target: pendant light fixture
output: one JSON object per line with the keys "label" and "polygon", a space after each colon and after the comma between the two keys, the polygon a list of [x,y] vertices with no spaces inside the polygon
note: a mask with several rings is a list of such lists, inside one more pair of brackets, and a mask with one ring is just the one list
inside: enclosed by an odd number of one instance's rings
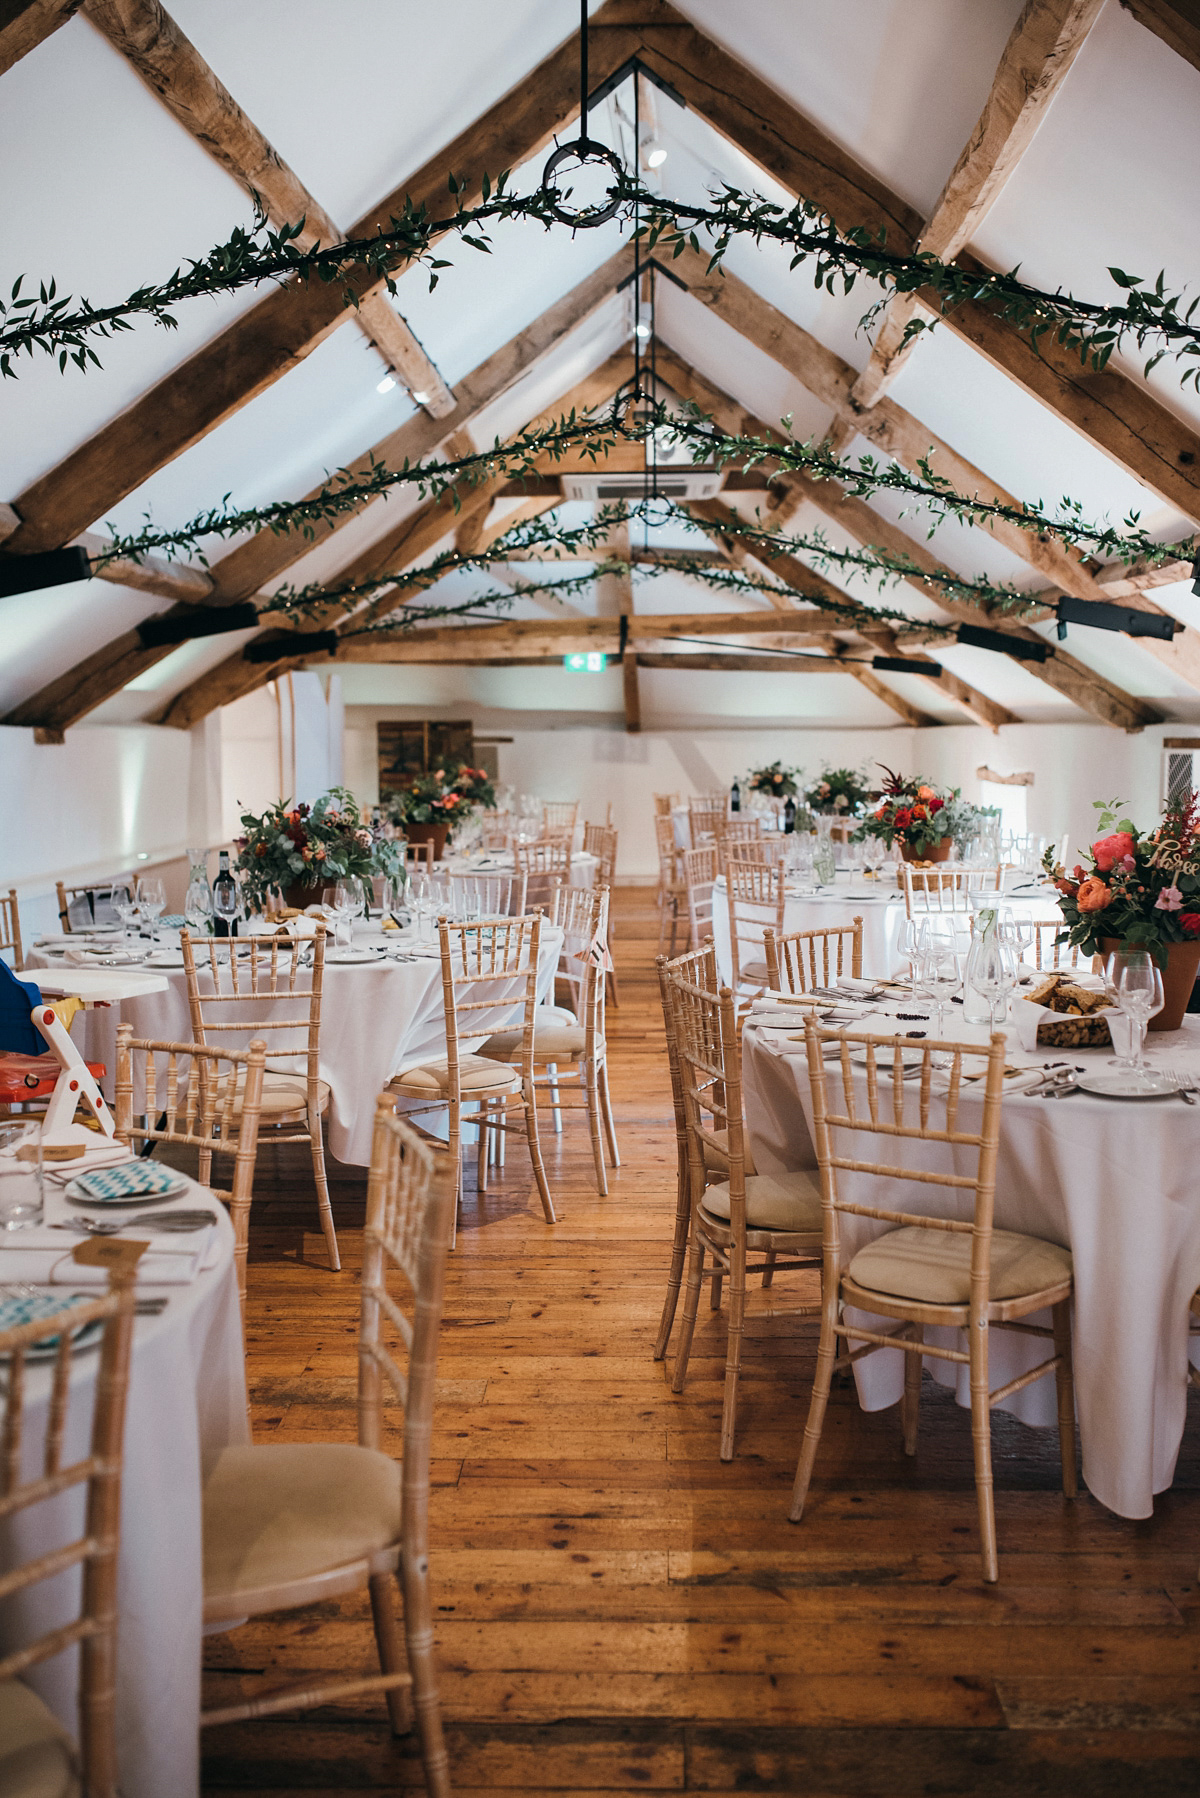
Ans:
{"label": "pendant light fixture", "polygon": [[580,135],[574,142],[558,146],[551,155],[544,168],[541,185],[544,192],[554,198],[549,210],[556,220],[573,228],[594,228],[611,220],[619,210],[622,201],[613,186],[609,188],[607,201],[599,205],[571,210],[564,205],[560,187],[558,181],[559,171],[565,164],[574,161],[579,167],[604,165],[611,170],[619,183],[625,172],[620,159],[613,150],[588,136],[588,29],[587,0],[580,0]]}

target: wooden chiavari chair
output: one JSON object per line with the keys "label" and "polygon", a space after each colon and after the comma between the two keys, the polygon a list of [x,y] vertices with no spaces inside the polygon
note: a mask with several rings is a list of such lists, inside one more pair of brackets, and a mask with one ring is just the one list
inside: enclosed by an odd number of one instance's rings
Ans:
{"label": "wooden chiavari chair", "polygon": [[576,827],[578,808],[578,801],[573,802],[543,802],[542,813],[542,835],[548,837],[572,837]]}
{"label": "wooden chiavari chair", "polygon": [[716,835],[720,863],[723,869],[726,860],[730,854],[741,855],[744,846],[757,846],[762,840],[764,835],[760,818],[727,817],[722,819]]}
{"label": "wooden chiavari chair", "polygon": [[678,794],[659,794],[655,793],[653,797],[656,816],[665,816],[669,818],[673,810],[679,803]]}
{"label": "wooden chiavari chair", "polygon": [[[385,1691],[393,1732],[405,1733],[416,1720],[427,1792],[448,1798],[451,1791],[433,1655],[433,1621],[428,1562],[428,1509],[437,1348],[454,1199],[454,1174],[445,1153],[437,1154],[396,1116],[389,1093],[377,1101],[365,1224],[359,1337],[358,1442],[266,1444],[225,1448],[204,1485],[204,1622],[209,1629],[233,1628],[246,1617],[321,1603],[369,1587],[380,1674],[323,1681],[269,1691],[201,1716],[203,1725],[223,1724]],[[385,1395],[403,1405],[403,1454],[397,1462],[392,1431],[385,1428]],[[403,1593],[403,1637],[394,1607],[397,1582]],[[408,1289],[403,1304],[389,1275],[398,1275]]]}
{"label": "wooden chiavari chair", "polygon": [[[909,1040],[824,1028],[810,1015],[805,1024],[823,1217],[822,1319],[816,1372],[789,1517],[800,1520],[819,1445],[838,1339],[856,1345],[854,1360],[884,1347],[903,1350],[907,1360],[902,1416],[905,1453],[916,1452],[922,1359],[929,1355],[969,1368],[972,1434],[984,1580],[998,1579],[989,1412],[998,1401],[1052,1371],[1056,1377],[1063,1492],[1069,1498],[1076,1494],[1075,1433],[1070,1324],[1073,1265],[1069,1251],[1037,1237],[993,1229],[994,1197],[1006,1043],[1002,1033],[992,1034],[988,1047],[945,1040],[916,1046],[915,1078],[906,1078],[902,1056],[915,1052]],[[1052,1339],[1053,1354],[996,1391],[989,1387],[989,1331],[995,1327]],[[942,1191],[941,1211],[970,1210],[970,1218],[887,1208],[889,1181]],[[967,1129],[959,1115],[964,1060],[986,1063],[980,1126]],[[889,1228],[852,1254],[841,1247],[842,1215],[885,1221]],[[932,1121],[933,1054],[949,1055],[944,1128]],[[957,1328],[967,1332],[966,1350],[925,1342],[926,1327]],[[824,1049],[836,1045],[842,1090],[836,1110],[831,1103]],[[895,1321],[891,1331],[845,1322],[844,1306]],[[919,1164],[911,1149],[925,1143],[943,1146],[944,1160],[930,1168]],[[841,1175],[851,1173],[867,1182],[864,1203],[843,1196]],[[864,1051],[865,1109],[851,1052]],[[1052,1311],[1053,1329],[1023,1321],[1044,1308]]]}
{"label": "wooden chiavari chair", "polygon": [[670,954],[675,952],[681,902],[686,905],[687,889],[681,867],[681,853],[676,846],[672,819],[668,813],[655,815],[655,830],[659,869],[659,878],[657,900],[661,915],[659,946],[660,954],[669,928],[670,934]]}
{"label": "wooden chiavari chair", "polygon": [[[317,922],[314,939],[292,939],[281,935],[240,938],[201,938],[181,933],[193,1035],[200,1044],[232,1036],[236,1041],[266,1031],[270,1045],[263,1082],[259,1139],[277,1143],[308,1142],[322,1228],[331,1270],[340,1270],[340,1258],[325,1169],[322,1119],[329,1108],[331,1088],[319,1075],[320,1028],[326,936],[325,924]],[[201,1153],[199,1179],[208,1183],[208,1159]]]}
{"label": "wooden chiavari chair", "polygon": [[704,846],[716,840],[727,816],[727,796],[722,793],[698,796],[689,800],[688,808],[691,843],[694,848]]}
{"label": "wooden chiavari chair", "polygon": [[[548,1015],[545,1005],[535,1008],[533,1048],[534,1090],[549,1089],[556,1133],[561,1131],[563,1067],[575,1070],[580,1091],[579,1107],[587,1116],[598,1193],[606,1197],[608,1188],[604,1159],[605,1146],[613,1169],[620,1165],[608,1083],[606,1059],[604,967],[609,888],[560,888],[555,898],[553,917],[564,933],[560,971],[570,986],[575,1016]],[[483,1056],[505,1062],[517,1061],[524,1050],[523,1030],[515,1028],[490,1035],[478,1052]]]}
{"label": "wooden chiavari chair", "polygon": [[[248,1235],[263,1094],[267,1042],[257,1037],[245,1051],[135,1038],[129,1023],[118,1027],[114,1114],[115,1134],[128,1145],[164,1142],[197,1147],[210,1166],[213,1155],[234,1157],[230,1188],[211,1187],[214,1196],[228,1206],[235,1233],[235,1268],[244,1321],[247,1275]],[[165,1073],[158,1073],[158,1060],[166,1056]],[[141,1108],[134,1112],[135,1091]]]}
{"label": "wooden chiavari chair", "polygon": [[846,971],[854,979],[861,979],[863,923],[862,916],[855,916],[850,925],[822,927],[779,934],[770,926],[763,932],[769,987],[774,991],[804,994],[815,987],[828,988]]}
{"label": "wooden chiavari chair", "polygon": [[[616,867],[618,848],[618,833],[611,825],[599,826],[585,825],[585,851],[597,855],[596,885],[605,887],[611,893],[615,886]],[[613,923],[609,912],[607,926],[610,965],[604,975],[611,1002],[619,1009],[619,994],[614,957],[611,952],[614,935]]]}
{"label": "wooden chiavari chair", "polygon": [[515,871],[526,880],[527,904],[528,908],[542,908],[548,911],[553,902],[555,887],[570,884],[572,854],[568,843],[537,841],[529,844],[513,844],[513,854]]}
{"label": "wooden chiavari chair", "polygon": [[914,869],[908,862],[900,862],[900,873],[907,918],[944,914],[966,914],[970,912],[972,895],[1001,891],[1003,868],[934,867],[929,869]]}
{"label": "wooden chiavari chair", "polygon": [[1079,964],[1079,948],[1057,940],[1064,928],[1061,921],[1044,922],[1036,921],[1032,923],[1033,937],[1034,966],[1037,971],[1056,971],[1064,967],[1077,968]]}
{"label": "wooden chiavari chair", "polygon": [[17,891],[10,888],[7,897],[0,896],[0,955],[7,951],[10,957],[9,964],[14,971],[20,971],[23,967],[23,951]]}
{"label": "wooden chiavari chair", "polygon": [[725,867],[726,893],[728,910],[733,991],[740,993],[747,984],[759,993],[768,985],[769,971],[765,950],[765,930],[773,927],[778,937],[783,931],[785,904],[784,870],[781,865],[769,866],[729,853]]}
{"label": "wooden chiavari chair", "polygon": [[[815,1176],[805,1172],[768,1176],[746,1172],[740,1052],[733,995],[727,986],[715,994],[707,984],[667,970],[666,983],[674,1027],[687,1128],[691,1203],[689,1259],[683,1321],[674,1369],[673,1391],[683,1390],[697,1314],[706,1253],[729,1282],[728,1334],[720,1449],[721,1460],[732,1459],[745,1316],[746,1282],[749,1254],[763,1254],[764,1286],[774,1272],[819,1265],[821,1250],[821,1206]],[[726,1178],[711,1186],[707,1181],[706,1156],[726,1153],[728,1162]],[[816,1305],[791,1303],[764,1309],[763,1316],[813,1316]],[[719,1287],[713,1278],[713,1306],[719,1305]]]}
{"label": "wooden chiavari chair", "polygon": [[432,840],[427,842],[405,842],[405,857],[407,867],[417,873],[432,873],[435,859],[434,852],[436,846]]}
{"label": "wooden chiavari chair", "polygon": [[450,899],[453,910],[460,910],[464,902],[473,907],[479,917],[506,916],[522,916],[526,909],[526,877],[520,874],[463,873],[449,876]]}
{"label": "wooden chiavari chair", "polygon": [[[456,1169],[457,1191],[462,1189],[462,1127],[464,1110],[471,1106],[480,1131],[476,1188],[486,1190],[491,1132],[524,1128],[546,1222],[557,1221],[541,1154],[534,1086],[534,1037],[542,914],[529,916],[464,923],[438,919],[447,1056],[418,1062],[401,1071],[389,1082],[388,1091],[405,1104],[407,1118],[445,1109],[448,1114],[448,1146]],[[463,1039],[486,1039],[509,1029],[516,1010],[522,1009],[520,1050],[510,1064],[464,1050]],[[523,1126],[509,1121],[508,1109],[514,1102],[523,1113]]]}
{"label": "wooden chiavari chair", "polygon": [[[86,906],[87,923],[115,923],[119,921],[112,907],[111,898],[112,890],[125,885],[133,892],[135,884],[133,876],[119,875],[111,879],[79,885],[67,886],[61,881],[56,882],[58,914],[63,933],[70,934],[77,928],[86,928],[81,914]],[[71,915],[73,908],[76,914],[74,924]]]}
{"label": "wooden chiavari chair", "polygon": [[715,844],[683,852],[681,856],[689,917],[689,948],[696,951],[712,933],[712,920],[714,901],[714,887],[718,872],[717,850]]}
{"label": "wooden chiavari chair", "polygon": [[[0,1458],[0,1516],[9,1528],[38,1507],[52,1508],[55,1518],[44,1527],[56,1543],[22,1565],[8,1565],[3,1578],[4,1597],[11,1603],[43,1581],[61,1580],[64,1569],[82,1567],[82,1584],[61,1600],[65,1614],[56,1627],[0,1658],[0,1776],[11,1794],[86,1794],[88,1798],[118,1798],[115,1711],[120,1504],[126,1400],[134,1319],[135,1254],[111,1266],[108,1290],[75,1302],[62,1293],[58,1310],[0,1332],[0,1354],[8,1364],[0,1388],[3,1407],[3,1454]],[[71,1396],[72,1342],[76,1332],[89,1324],[103,1325],[88,1454],[63,1466],[63,1451]],[[79,1654],[79,1753],[55,1715],[19,1675],[77,1644]],[[41,1344],[52,1348],[58,1338],[44,1435],[39,1446],[27,1428],[27,1355]],[[86,1522],[79,1536],[64,1526],[59,1494],[86,1487]]]}

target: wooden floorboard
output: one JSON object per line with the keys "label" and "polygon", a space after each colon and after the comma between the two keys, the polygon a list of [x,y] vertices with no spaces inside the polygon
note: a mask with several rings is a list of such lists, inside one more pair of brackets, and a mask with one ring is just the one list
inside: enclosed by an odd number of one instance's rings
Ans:
{"label": "wooden floorboard", "polygon": [[[968,1416],[926,1379],[917,1457],[902,1455],[897,1409],[865,1416],[847,1391],[834,1394],[804,1524],[785,1520],[815,1355],[815,1325],[784,1319],[752,1323],[745,1352],[736,1460],[718,1462],[724,1321],[703,1308],[685,1393],[670,1393],[670,1367],[651,1360],[673,1227],[674,1136],[653,966],[658,924],[645,890],[617,895],[620,1010],[610,1010],[610,1060],[623,1167],[598,1199],[580,1118],[544,1139],[560,1222],[544,1225],[522,1147],[512,1138],[504,1181],[481,1200],[469,1191],[449,1269],[435,1420],[431,1552],[442,1698],[455,1788],[459,1794],[663,1792],[806,1794],[808,1798],[891,1798],[1018,1793],[1027,1798],[1149,1798],[1200,1791],[1200,1393],[1195,1393],[1175,1484],[1144,1523],[1115,1518],[1086,1493],[1070,1504],[1060,1494],[1056,1438],[997,1413],[994,1430],[1001,1583],[980,1580]],[[336,1168],[333,1189],[344,1271],[327,1272],[307,1168],[289,1149],[261,1153],[249,1257],[248,1366],[257,1441],[354,1440],[355,1338],[365,1178]],[[301,1793],[317,1798],[423,1789],[414,1740],[391,1737],[375,1698],[211,1732],[204,1738],[206,1794]],[[208,1701],[309,1672],[373,1668],[369,1608],[356,1596],[253,1624],[205,1643]]]}

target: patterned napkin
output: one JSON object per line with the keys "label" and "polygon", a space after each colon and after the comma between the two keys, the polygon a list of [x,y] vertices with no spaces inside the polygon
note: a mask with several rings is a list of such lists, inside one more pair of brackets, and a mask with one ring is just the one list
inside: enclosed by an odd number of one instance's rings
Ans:
{"label": "patterned napkin", "polygon": [[[22,1326],[92,1302],[88,1296],[78,1295],[69,1297],[49,1292],[25,1292],[0,1288],[0,1329],[4,1331]],[[45,1346],[56,1344],[58,1339],[54,1337],[46,1340]]]}
{"label": "patterned napkin", "polygon": [[173,1191],[181,1184],[178,1172],[141,1158],[112,1166],[94,1168],[82,1174],[73,1182],[70,1196],[81,1198],[93,1203],[117,1202],[141,1196],[153,1196]]}

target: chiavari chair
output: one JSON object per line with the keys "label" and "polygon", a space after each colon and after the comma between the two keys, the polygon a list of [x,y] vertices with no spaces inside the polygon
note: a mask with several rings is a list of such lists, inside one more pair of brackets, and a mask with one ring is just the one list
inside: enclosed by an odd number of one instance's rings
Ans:
{"label": "chiavari chair", "polygon": [[68,934],[87,928],[94,923],[118,923],[118,919],[112,905],[111,894],[116,887],[127,886],[132,894],[135,883],[132,876],[118,875],[110,879],[81,885],[67,886],[61,881],[56,882],[58,915],[63,933]]}
{"label": "chiavari chair", "polygon": [[[447,1055],[414,1063],[394,1076],[387,1089],[404,1105],[406,1118],[444,1110],[448,1115],[448,1145],[456,1173],[456,1193],[462,1190],[462,1129],[465,1110],[479,1128],[477,1189],[485,1192],[492,1132],[524,1128],[546,1222],[556,1221],[541,1152],[534,1085],[534,1037],[542,914],[471,922],[438,921]],[[465,1049],[465,1041],[487,1039],[510,1029],[515,1010],[521,1012],[520,1045],[511,1062],[502,1062]],[[511,1104],[522,1113],[522,1122],[509,1121]]]}
{"label": "chiavari chair", "polygon": [[[839,1339],[851,1346],[854,1361],[881,1348],[900,1349],[907,1357],[902,1420],[905,1453],[916,1452],[922,1360],[929,1355],[969,1369],[972,1436],[984,1580],[998,1579],[989,1412],[997,1402],[1052,1371],[1056,1378],[1063,1492],[1069,1498],[1076,1494],[1075,1433],[1070,1324],[1073,1275],[1070,1251],[1043,1239],[993,1228],[994,1200],[1006,1044],[1003,1034],[992,1034],[988,1046],[941,1040],[933,1044],[824,1028],[810,1015],[805,1026],[823,1221],[821,1330],[812,1396],[789,1516],[800,1521],[816,1458]],[[989,1386],[989,1339],[994,1328],[1051,1339],[1052,1355],[998,1389]],[[964,1064],[985,1063],[980,1122],[969,1128],[960,1116]],[[842,1216],[884,1221],[888,1229],[851,1253],[841,1245]],[[888,1207],[891,1183],[913,1185],[932,1196],[928,1213]],[[937,1123],[931,1107],[934,1055],[947,1056],[944,1127]],[[925,1341],[927,1327],[961,1329],[967,1333],[966,1350]],[[846,1308],[893,1321],[892,1330],[846,1322]],[[826,1046],[835,1048],[842,1092],[831,1101]],[[853,1174],[865,1199],[850,1199],[843,1189],[843,1174]],[[946,1160],[925,1166],[924,1144],[941,1145]],[[1052,1329],[1026,1320],[1045,1308],[1052,1312]],[[860,1088],[852,1053],[866,1055]]]}
{"label": "chiavari chair", "polygon": [[[136,1253],[110,1267],[108,1289],[82,1299],[53,1295],[60,1308],[0,1331],[0,1355],[8,1365],[0,1390],[4,1426],[0,1459],[0,1516],[9,1530],[25,1517],[48,1516],[44,1531],[55,1543],[30,1560],[6,1566],[2,1587],[9,1603],[26,1603],[39,1583],[62,1580],[64,1569],[82,1568],[82,1580],[58,1601],[58,1625],[0,1658],[0,1781],[13,1798],[84,1794],[89,1798],[119,1798],[115,1719],[120,1511],[126,1401],[134,1320]],[[71,1400],[72,1345],[77,1332],[89,1325],[102,1326],[88,1454],[63,1465]],[[78,1748],[44,1701],[19,1676],[25,1671],[77,1645],[79,1722]],[[40,1443],[27,1426],[27,1357],[38,1347],[53,1354],[52,1389]],[[60,1496],[79,1486],[86,1488],[86,1519],[81,1536],[64,1526]]]}
{"label": "chiavari chair", "polygon": [[[234,1628],[245,1618],[320,1603],[368,1587],[381,1672],[271,1690],[202,1716],[204,1725],[222,1724],[384,1692],[394,1733],[417,1729],[427,1792],[448,1798],[451,1790],[437,1688],[428,1551],[430,1461],[438,1338],[456,1183],[448,1157],[427,1145],[395,1115],[387,1092],[377,1100],[364,1232],[359,1342],[358,1443],[294,1443],[228,1447],[222,1451],[203,1488],[204,1620],[208,1631]],[[387,1422],[386,1396],[403,1406],[402,1439]],[[397,1584],[403,1597],[403,1636],[395,1607]]]}
{"label": "chiavari chair", "polygon": [[816,987],[829,988],[846,972],[854,979],[861,978],[862,960],[863,918],[856,915],[849,925],[823,927],[778,934],[769,925],[763,935],[769,987],[774,991],[804,994]]}
{"label": "chiavari chair", "polygon": [[[596,884],[607,888],[611,892],[615,885],[616,866],[618,849],[618,832],[611,825],[599,826],[585,825],[585,851],[597,855]],[[609,996],[614,1006],[619,1007],[619,992],[614,958],[611,953],[614,934],[614,928],[610,914],[607,926],[607,937],[609,949],[609,964],[605,976]]]}
{"label": "chiavari chair", "polygon": [[[553,920],[564,931],[560,970],[569,985],[574,1008],[573,1017],[541,1005],[535,1009],[533,1046],[534,1090],[549,1089],[556,1133],[561,1131],[563,1069],[575,1069],[580,1093],[579,1107],[587,1116],[598,1193],[606,1197],[608,1189],[604,1158],[605,1146],[613,1169],[620,1165],[608,1083],[606,1059],[604,963],[607,957],[608,888],[560,888],[554,899]],[[506,1062],[516,1061],[524,1051],[523,1030],[514,1028],[491,1035],[478,1050],[482,1056]]]}
{"label": "chiavari chair", "polygon": [[516,873],[526,879],[527,907],[550,910],[556,886],[570,883],[572,856],[569,842],[539,841],[526,844],[515,843],[512,850]]}
{"label": "chiavari chair", "polygon": [[722,793],[697,796],[689,800],[688,808],[691,842],[693,847],[700,847],[716,840],[727,815],[727,796]]}
{"label": "chiavari chair", "polygon": [[542,835],[547,836],[572,836],[576,827],[578,808],[578,801],[573,802],[543,802],[542,811]]}
{"label": "chiavari chair", "polygon": [[[321,1227],[332,1271],[340,1270],[340,1258],[326,1175],[322,1120],[330,1105],[331,1088],[319,1075],[321,1013],[326,939],[326,925],[317,921],[314,938],[293,940],[282,934],[244,938],[199,938],[183,930],[181,938],[194,1040],[202,1044],[232,1036],[237,1041],[266,1031],[270,1045],[263,1082],[259,1140],[279,1143],[308,1142]],[[209,1160],[201,1153],[199,1179],[207,1184]]]}
{"label": "chiavari chair", "polygon": [[719,857],[722,868],[729,854],[741,855],[743,846],[753,846],[760,843],[764,836],[761,820],[756,817],[726,817],[721,820],[716,835]]}
{"label": "chiavari chair", "polygon": [[432,874],[435,857],[435,843],[431,840],[426,842],[405,842],[405,855],[406,865],[416,871]]}
{"label": "chiavari chair", "polygon": [[681,902],[686,905],[687,889],[681,868],[681,854],[676,845],[672,820],[669,814],[660,814],[654,816],[659,872],[657,900],[661,916],[659,946],[660,954],[669,926],[671,955],[675,952]]}
{"label": "chiavari chair", "polygon": [[1003,870],[999,865],[993,868],[939,867],[915,870],[908,862],[900,862],[900,873],[907,918],[944,914],[965,914],[970,912],[972,896],[982,893],[1001,892]]}
{"label": "chiavari chair", "polygon": [[681,856],[689,917],[689,949],[699,949],[712,932],[715,881],[718,874],[717,850],[714,844],[682,852]]}
{"label": "chiavari chair", "polygon": [[[134,1144],[171,1143],[197,1147],[210,1166],[213,1155],[234,1158],[230,1188],[209,1188],[228,1208],[235,1233],[235,1269],[244,1320],[246,1294],[249,1222],[257,1154],[267,1046],[264,1038],[255,1038],[246,1051],[136,1038],[129,1023],[118,1027],[114,1101],[114,1125],[118,1138],[132,1148]],[[160,1075],[157,1064],[165,1057],[165,1069]],[[135,1114],[135,1092],[140,1106]]]}
{"label": "chiavari chair", "polygon": [[[733,995],[727,986],[714,993],[706,983],[667,970],[666,982],[674,1029],[687,1129],[691,1207],[687,1281],[682,1328],[675,1359],[673,1391],[683,1390],[697,1315],[706,1254],[729,1283],[728,1332],[720,1446],[722,1461],[733,1457],[737,1398],[745,1323],[747,1273],[762,1270],[766,1286],[775,1272],[819,1266],[821,1250],[821,1205],[815,1176],[802,1172],[770,1176],[747,1173],[742,1102],[741,1060]],[[762,1308],[764,1317],[811,1316],[816,1305],[791,1302]],[[725,1179],[709,1186],[705,1159],[724,1150],[728,1164]],[[751,1269],[747,1258],[761,1253],[765,1260]],[[719,1287],[713,1278],[713,1306],[720,1303]]]}
{"label": "chiavari chair", "polygon": [[1032,922],[1034,965],[1037,971],[1055,971],[1065,967],[1078,968],[1080,949],[1058,939],[1063,932],[1064,927],[1061,921],[1040,922]]}
{"label": "chiavari chair", "polygon": [[674,794],[657,794],[653,795],[656,816],[665,816],[669,818],[673,810],[679,804],[678,795]]}
{"label": "chiavari chair", "polygon": [[20,971],[23,967],[23,951],[17,891],[10,888],[7,897],[0,896],[0,955],[7,951],[10,957],[9,964],[14,971]]}
{"label": "chiavari chair", "polygon": [[468,914],[482,917],[523,915],[526,909],[526,877],[521,874],[497,874],[474,872],[452,875],[448,878],[452,909],[460,911],[466,906]]}
{"label": "chiavari chair", "polygon": [[780,865],[768,866],[755,861],[744,860],[732,852],[727,856],[725,865],[726,897],[728,908],[733,991],[740,994],[747,985],[759,992],[768,984],[769,970],[765,950],[765,930],[772,927],[779,936],[783,931],[785,904],[784,868]]}

